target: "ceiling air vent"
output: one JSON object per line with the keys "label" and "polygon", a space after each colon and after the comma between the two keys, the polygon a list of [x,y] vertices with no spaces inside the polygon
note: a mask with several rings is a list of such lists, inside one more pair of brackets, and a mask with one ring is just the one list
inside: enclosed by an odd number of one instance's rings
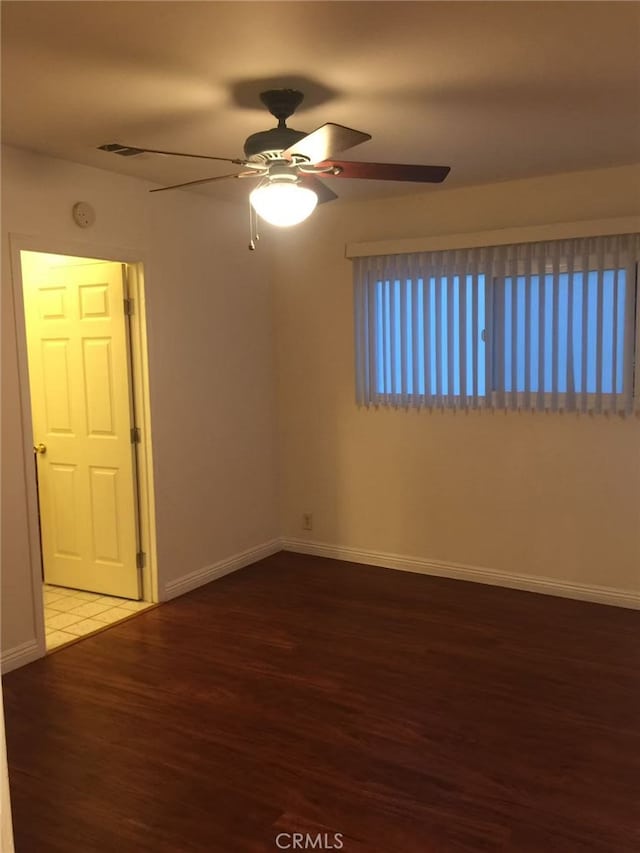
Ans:
{"label": "ceiling air vent", "polygon": [[141,149],[122,145],[118,143],[111,143],[99,146],[97,150],[101,150],[117,154],[124,157],[128,157],[142,154],[145,152]]}

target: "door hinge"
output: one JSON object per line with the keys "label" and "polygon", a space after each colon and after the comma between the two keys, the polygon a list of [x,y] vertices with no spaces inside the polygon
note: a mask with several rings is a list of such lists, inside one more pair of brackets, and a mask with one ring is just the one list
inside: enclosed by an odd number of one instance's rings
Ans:
{"label": "door hinge", "polygon": [[136,566],[139,570],[145,568],[146,564],[146,553],[142,551],[138,551],[136,555]]}
{"label": "door hinge", "polygon": [[130,431],[130,440],[132,444],[139,444],[141,441],[141,432],[140,428],[136,427],[132,427]]}
{"label": "door hinge", "polygon": [[123,299],[124,305],[124,312],[125,316],[132,316],[134,313],[134,301],[132,297],[128,297]]}

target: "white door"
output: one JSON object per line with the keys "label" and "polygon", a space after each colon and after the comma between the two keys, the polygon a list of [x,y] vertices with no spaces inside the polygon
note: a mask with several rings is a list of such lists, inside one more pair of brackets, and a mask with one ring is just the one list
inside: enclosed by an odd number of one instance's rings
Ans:
{"label": "white door", "polygon": [[125,266],[118,263],[97,262],[64,266],[39,265],[37,273],[29,273],[24,266],[24,293],[34,444],[37,462],[42,547],[45,581],[52,584],[135,599],[140,598],[140,582],[137,564],[138,538],[134,448],[132,444],[132,408],[127,319],[125,315]]}

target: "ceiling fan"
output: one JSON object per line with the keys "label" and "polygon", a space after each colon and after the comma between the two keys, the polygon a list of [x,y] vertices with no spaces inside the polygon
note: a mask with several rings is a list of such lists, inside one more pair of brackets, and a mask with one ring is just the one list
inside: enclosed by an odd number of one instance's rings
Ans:
{"label": "ceiling fan", "polygon": [[230,174],[200,179],[155,189],[149,192],[159,192],[228,179],[259,179],[259,184],[250,194],[251,207],[261,217],[272,224],[283,226],[298,224],[310,215],[317,204],[333,200],[338,196],[317,177],[440,183],[445,179],[450,170],[448,166],[416,165],[360,162],[336,160],[333,156],[371,139],[369,134],[334,123],[326,123],[309,134],[287,127],[286,121],[297,109],[304,97],[302,92],[290,89],[276,89],[262,92],[259,98],[278,122],[277,127],[250,135],[244,143],[244,158],[230,158],[136,147],[113,142],[98,147],[102,150],[127,157],[145,153],[152,153],[228,162],[241,167],[241,171]]}

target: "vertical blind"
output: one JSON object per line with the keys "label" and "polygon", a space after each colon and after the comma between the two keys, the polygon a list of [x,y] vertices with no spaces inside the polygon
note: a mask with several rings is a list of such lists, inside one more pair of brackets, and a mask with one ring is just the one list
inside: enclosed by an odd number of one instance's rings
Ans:
{"label": "vertical blind", "polygon": [[354,276],[357,401],[361,404],[465,408],[490,407],[584,411],[632,411],[634,404],[634,364],[637,334],[636,305],[640,234],[625,235],[354,259]]}

